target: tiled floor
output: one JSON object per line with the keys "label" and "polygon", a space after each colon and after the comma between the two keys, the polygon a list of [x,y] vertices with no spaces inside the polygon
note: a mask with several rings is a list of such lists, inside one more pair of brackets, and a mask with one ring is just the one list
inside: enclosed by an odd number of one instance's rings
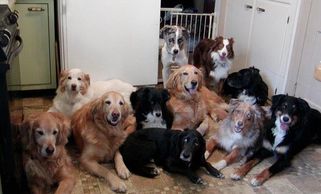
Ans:
{"label": "tiled floor", "polygon": [[[231,180],[229,176],[233,170],[239,164],[235,164],[221,171],[225,174],[226,179],[217,179],[209,176],[200,169],[199,173],[206,181],[208,185],[202,186],[193,184],[184,177],[162,171],[161,175],[154,179],[149,179],[140,177],[133,175],[128,180],[124,181],[128,188],[128,193],[210,193],[214,194],[219,193],[279,193],[286,194],[305,193],[309,194],[316,193],[321,193],[321,146],[310,146],[295,158],[292,166],[279,174],[273,177],[260,187],[254,187],[250,186],[249,182],[254,175],[272,163],[274,158],[272,158],[263,162],[256,167],[241,181],[236,182]],[[77,161],[77,152],[73,146],[69,146],[68,148],[74,160],[74,163],[78,170],[77,184],[72,194],[90,194],[113,193],[103,179],[90,175],[80,167]],[[10,102],[11,110],[12,122],[20,123],[23,115],[27,115],[33,112],[46,111],[51,104],[51,97],[43,98],[31,98],[15,99]],[[222,157],[224,153],[220,152],[216,152],[209,160],[212,162],[216,161]],[[106,164],[106,168],[112,168],[112,164]],[[216,129],[211,129],[212,134]]]}

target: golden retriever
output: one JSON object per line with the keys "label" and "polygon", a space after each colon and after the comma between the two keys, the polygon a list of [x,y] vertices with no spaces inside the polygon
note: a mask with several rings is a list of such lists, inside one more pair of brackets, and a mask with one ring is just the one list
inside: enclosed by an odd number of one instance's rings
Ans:
{"label": "golden retriever", "polygon": [[218,147],[223,149],[229,153],[222,159],[218,162],[214,164],[214,167],[220,170],[239,159],[248,157],[258,148],[262,141],[263,135],[263,123],[265,119],[265,113],[263,109],[256,103],[254,98],[248,98],[243,101],[236,99],[231,99],[230,104],[230,108],[228,118],[224,119],[219,128],[216,134],[215,134],[207,141],[205,157],[206,158]]}
{"label": "golden retriever", "polygon": [[192,65],[184,65],[178,69],[173,72],[170,76],[167,83],[167,88],[171,95],[168,105],[174,114],[174,119],[172,128],[182,130],[186,128],[196,128],[200,133],[204,135],[209,128],[209,119],[213,118],[216,119],[223,119],[227,114],[224,109],[220,107],[220,104],[224,104],[224,102],[220,97],[203,86],[203,76],[201,71]]}
{"label": "golden retriever", "polygon": [[80,161],[81,165],[92,174],[105,178],[111,187],[112,190],[118,192],[126,192],[127,189],[125,184],[116,176],[106,168],[98,163],[101,162],[114,160],[116,171],[121,178],[126,179],[130,176],[130,173],[123,161],[121,155],[118,150],[120,146],[125,140],[129,132],[133,131],[135,128],[135,124],[134,117],[129,114],[129,106],[124,99],[122,95],[116,92],[108,92],[99,98],[85,105],[73,115],[71,124],[75,141],[81,152]]}
{"label": "golden retriever", "polygon": [[21,134],[23,149],[23,164],[31,191],[35,194],[47,193],[49,188],[57,182],[59,185],[55,193],[58,194],[66,194],[71,193],[75,184],[75,170],[67,153],[64,146],[67,142],[67,138],[70,128],[70,121],[61,114],[57,113],[42,112],[30,115],[29,117],[25,119],[22,125]]}

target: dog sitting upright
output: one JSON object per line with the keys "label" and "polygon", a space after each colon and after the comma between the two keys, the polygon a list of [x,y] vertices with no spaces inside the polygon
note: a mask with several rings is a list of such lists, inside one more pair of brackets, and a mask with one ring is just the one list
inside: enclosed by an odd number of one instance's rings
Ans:
{"label": "dog sitting upright", "polygon": [[207,87],[210,88],[213,84],[212,82],[214,81],[214,86],[217,92],[221,92],[223,84],[223,80],[227,78],[234,56],[233,44],[234,42],[233,38],[226,39],[220,36],[213,40],[211,39],[205,39],[201,40],[195,48],[193,58],[194,62],[194,66],[195,66],[201,69],[203,73],[205,82]]}
{"label": "dog sitting upright", "polygon": [[162,75],[164,87],[166,87],[166,84],[168,79],[171,72],[171,65],[175,64],[176,65],[181,66],[187,64],[188,64],[188,58],[187,41],[189,37],[189,33],[188,32],[184,27],[176,26],[165,26],[161,29],[160,34],[161,38],[164,38],[164,44],[162,48],[161,55],[161,60],[163,67],[162,71]]}
{"label": "dog sitting upright", "polygon": [[321,112],[311,108],[306,101],[300,98],[284,95],[276,95],[272,97],[272,107],[271,105],[272,118],[270,122],[265,125],[266,133],[264,136],[263,145],[259,150],[255,152],[253,156],[249,158],[247,162],[238,169],[232,174],[232,179],[237,180],[241,179],[244,176],[257,164],[265,158],[275,155],[277,159],[273,165],[265,169],[251,180],[251,185],[256,186],[260,185],[265,181],[275,174],[290,166],[292,158],[311,143],[321,143]]}
{"label": "dog sitting upright", "polygon": [[167,108],[166,104],[170,97],[170,95],[166,89],[159,89],[155,88],[145,87],[146,88],[141,88],[131,94],[130,98],[131,104],[133,108],[136,119],[137,126],[136,129],[149,128],[153,127],[154,128],[165,128],[170,129],[172,125],[173,121],[173,115]]}

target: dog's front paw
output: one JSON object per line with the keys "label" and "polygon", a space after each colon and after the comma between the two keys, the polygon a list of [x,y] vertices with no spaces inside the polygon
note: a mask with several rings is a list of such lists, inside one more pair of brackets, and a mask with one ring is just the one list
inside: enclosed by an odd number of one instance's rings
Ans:
{"label": "dog's front paw", "polygon": [[127,179],[129,178],[131,174],[127,167],[125,165],[121,165],[117,167],[116,170],[119,177],[123,179]]}
{"label": "dog's front paw", "polygon": [[121,181],[110,181],[111,189],[112,190],[115,192],[119,193],[123,193],[127,192],[127,188],[125,184],[126,183],[124,183]]}
{"label": "dog's front paw", "polygon": [[256,178],[252,178],[254,179],[251,179],[251,185],[254,186],[258,186],[262,185],[263,182]]}
{"label": "dog's front paw", "polygon": [[195,179],[191,181],[193,182],[193,183],[202,185],[206,185],[207,184],[203,179],[199,177],[195,177]]}
{"label": "dog's front paw", "polygon": [[214,168],[217,168],[215,169],[220,170],[226,167],[227,166],[227,162],[224,160],[222,160],[216,163],[212,164]]}
{"label": "dog's front paw", "polygon": [[241,180],[242,176],[237,173],[232,173],[230,176],[232,180],[238,181],[236,180]]}

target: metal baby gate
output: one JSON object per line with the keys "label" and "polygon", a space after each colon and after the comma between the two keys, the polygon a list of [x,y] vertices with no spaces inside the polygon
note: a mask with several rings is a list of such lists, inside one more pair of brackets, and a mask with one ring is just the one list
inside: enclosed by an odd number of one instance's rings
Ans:
{"label": "metal baby gate", "polygon": [[160,28],[166,25],[176,25],[185,27],[189,31],[190,35],[188,42],[188,47],[189,55],[192,55],[196,45],[201,40],[205,38],[214,39],[217,34],[217,24],[216,20],[215,13],[188,13],[182,12],[182,8],[161,8]]}

